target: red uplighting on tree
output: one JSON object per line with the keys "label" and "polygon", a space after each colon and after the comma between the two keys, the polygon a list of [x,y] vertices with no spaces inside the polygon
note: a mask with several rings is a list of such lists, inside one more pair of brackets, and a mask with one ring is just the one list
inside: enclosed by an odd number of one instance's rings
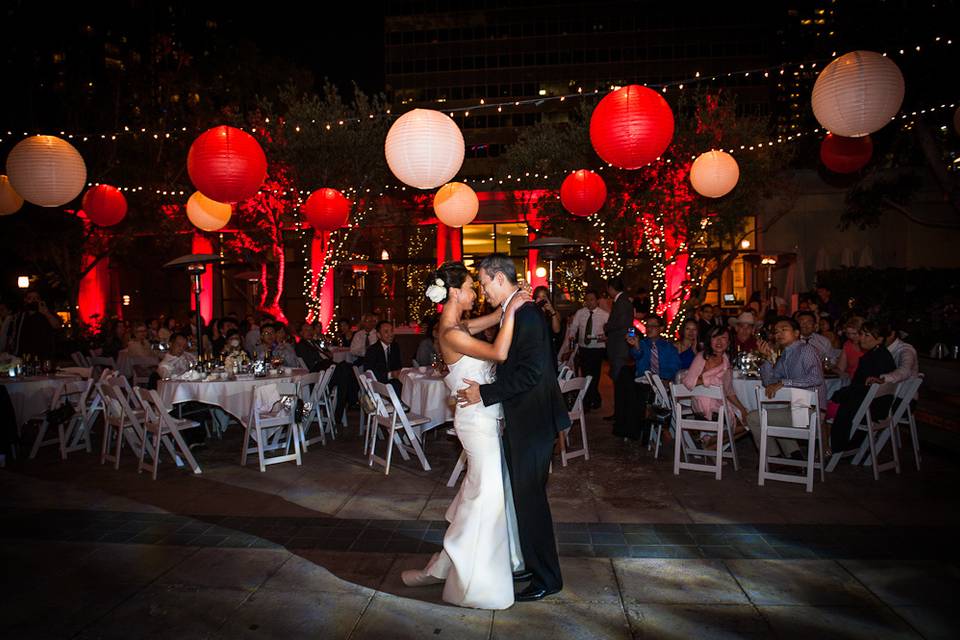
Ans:
{"label": "red uplighting on tree", "polygon": [[589,128],[591,142],[598,155],[606,162],[623,169],[637,169],[653,161],[663,153],[671,142],[674,131],[674,118],[671,110],[665,99],[654,90],[638,85],[629,85],[612,92],[603,98],[593,112]]}
{"label": "red uplighting on tree", "polygon": [[109,185],[102,184],[90,188],[83,197],[82,204],[83,210],[90,221],[102,227],[112,226],[120,222],[126,215],[128,206],[125,197],[117,188]]}
{"label": "red uplighting on tree", "polygon": [[334,231],[344,226],[348,220],[350,208],[350,201],[345,198],[340,191],[330,188],[322,188],[312,193],[301,208],[311,225],[318,231]]}
{"label": "red uplighting on tree", "polygon": [[256,194],[266,178],[267,162],[261,146],[253,136],[237,128],[226,126],[218,126],[203,133],[192,144],[187,157],[187,169],[191,180],[198,190],[212,200],[225,203],[235,203],[249,198]]}
{"label": "red uplighting on tree", "polygon": [[821,143],[820,158],[824,165],[833,172],[843,174],[856,172],[865,166],[872,158],[873,144],[869,136],[850,138],[836,135],[831,133],[827,135]]}
{"label": "red uplighting on tree", "polygon": [[593,171],[581,169],[573,172],[563,181],[560,191],[560,197],[561,203],[567,211],[576,216],[585,217],[596,213],[604,204],[607,194],[606,186],[602,178]]}

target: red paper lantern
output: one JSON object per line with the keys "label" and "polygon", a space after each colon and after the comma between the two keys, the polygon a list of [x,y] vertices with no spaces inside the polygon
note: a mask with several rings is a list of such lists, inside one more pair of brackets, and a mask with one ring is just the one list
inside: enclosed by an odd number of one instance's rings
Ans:
{"label": "red paper lantern", "polygon": [[674,119],[671,109],[663,97],[655,91],[639,85],[629,85],[610,93],[602,99],[593,112],[590,124],[590,140],[597,154],[606,162],[624,169],[637,169],[653,161],[660,156],[670,144],[674,131]]}
{"label": "red paper lantern", "polygon": [[607,190],[603,179],[593,171],[580,169],[568,175],[562,184],[560,192],[561,203],[567,211],[574,215],[584,217],[594,214],[603,206],[607,194]]}
{"label": "red paper lantern", "polygon": [[125,197],[117,188],[109,185],[102,184],[90,188],[83,197],[82,207],[90,221],[102,227],[111,226],[117,224],[125,217],[128,207]]}
{"label": "red paper lantern", "polygon": [[351,203],[338,190],[330,188],[322,188],[312,193],[300,210],[306,215],[311,225],[318,231],[335,231],[347,223]]}
{"label": "red paper lantern", "polygon": [[187,169],[191,180],[198,190],[212,200],[225,203],[235,203],[253,197],[266,178],[267,164],[265,154],[255,138],[243,131],[230,126],[218,126],[203,133],[192,144],[187,157]]}
{"label": "red paper lantern", "polygon": [[870,136],[851,138],[836,135],[831,133],[827,135],[821,143],[820,158],[824,165],[833,172],[843,174],[856,172],[865,166],[872,157],[873,146]]}

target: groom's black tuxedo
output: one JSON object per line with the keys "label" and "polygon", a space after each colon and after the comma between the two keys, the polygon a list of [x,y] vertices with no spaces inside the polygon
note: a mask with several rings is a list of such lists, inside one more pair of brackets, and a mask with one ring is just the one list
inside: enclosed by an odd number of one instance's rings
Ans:
{"label": "groom's black tuxedo", "polygon": [[542,311],[534,303],[527,303],[516,311],[513,338],[506,362],[497,366],[496,381],[479,387],[484,405],[502,404],[505,418],[504,445],[516,509],[522,552],[526,569],[533,573],[532,585],[550,590],[563,588],[546,487],[556,434],[570,427],[569,415],[558,384],[556,366],[550,340],[550,331]]}

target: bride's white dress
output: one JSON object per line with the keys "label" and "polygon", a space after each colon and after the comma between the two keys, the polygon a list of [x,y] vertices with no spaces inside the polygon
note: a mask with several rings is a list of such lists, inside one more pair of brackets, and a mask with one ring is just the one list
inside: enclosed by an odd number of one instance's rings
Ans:
{"label": "bride's white dress", "polygon": [[[467,457],[466,472],[457,494],[444,516],[449,523],[443,542],[443,550],[435,554],[424,571],[430,575],[445,580],[442,600],[460,606],[485,609],[506,609],[514,603],[513,571],[522,567],[512,494],[503,458],[499,423],[502,413],[500,405],[485,406],[478,403],[465,407],[457,407],[454,420],[455,430]],[[493,363],[466,356],[450,366],[445,382],[451,393],[466,387],[465,378],[484,384],[494,380]]]}

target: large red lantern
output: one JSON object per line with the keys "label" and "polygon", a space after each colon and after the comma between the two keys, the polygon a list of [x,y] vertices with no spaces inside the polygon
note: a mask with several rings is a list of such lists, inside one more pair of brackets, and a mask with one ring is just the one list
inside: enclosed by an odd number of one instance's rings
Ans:
{"label": "large red lantern", "polygon": [[187,157],[187,169],[191,180],[198,190],[212,200],[224,203],[235,203],[249,198],[256,194],[266,177],[267,161],[262,148],[253,136],[234,127],[218,126],[203,133],[192,144]]}
{"label": "large red lantern", "polygon": [[322,188],[312,193],[301,208],[311,225],[318,231],[335,231],[346,224],[349,216],[350,202],[338,190],[330,188]]}
{"label": "large red lantern", "polygon": [[584,217],[594,214],[603,206],[607,194],[607,190],[603,179],[593,171],[581,169],[573,172],[562,183],[560,194],[561,203],[567,211],[574,215]]}
{"label": "large red lantern", "polygon": [[637,169],[657,159],[670,144],[674,131],[674,119],[671,109],[663,97],[655,91],[639,85],[629,85],[610,93],[602,99],[593,112],[590,124],[590,140],[597,154],[606,162],[624,169]]}
{"label": "large red lantern", "polygon": [[831,133],[827,135],[821,143],[820,158],[824,165],[833,172],[843,174],[856,172],[865,166],[872,157],[873,145],[870,136],[852,138],[840,136]]}
{"label": "large red lantern", "polygon": [[121,221],[126,215],[128,206],[125,197],[117,188],[109,185],[102,184],[90,188],[83,197],[82,208],[91,222],[103,227],[115,225]]}

